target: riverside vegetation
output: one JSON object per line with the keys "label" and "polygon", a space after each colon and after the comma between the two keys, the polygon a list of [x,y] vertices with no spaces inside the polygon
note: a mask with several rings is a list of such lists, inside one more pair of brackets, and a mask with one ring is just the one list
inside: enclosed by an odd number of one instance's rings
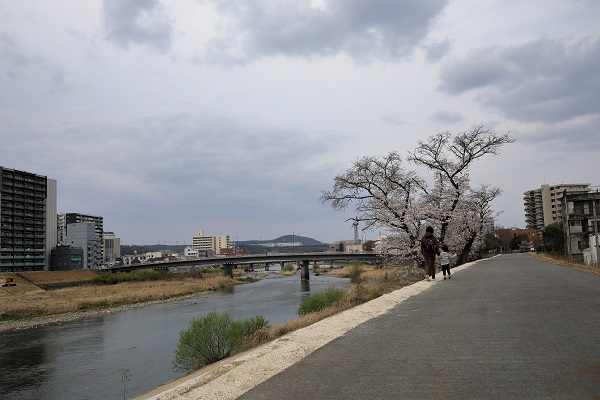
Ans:
{"label": "riverside vegetation", "polygon": [[[82,271],[28,272],[15,275],[17,286],[6,288],[0,288],[0,332],[4,331],[28,328],[98,315],[194,295],[207,291],[224,290],[234,285],[253,281],[252,279],[240,277],[245,273],[240,270],[234,270],[235,279],[222,276],[219,270],[204,270],[200,272],[171,274],[159,272],[153,273],[138,271],[140,273],[105,274],[95,271]],[[310,324],[342,310],[407,285],[420,278],[420,274],[409,267],[396,267],[376,268],[355,262],[341,269],[313,268],[314,273],[352,278],[360,270],[361,281],[345,293],[343,300],[334,307],[304,316],[280,326],[272,327],[268,333],[262,332],[262,339],[254,338],[243,347],[251,346],[253,341],[262,343],[291,331]],[[51,290],[42,290],[40,286],[68,284],[78,282],[79,286],[58,288]],[[286,266],[281,274],[294,274],[296,269]]]}
{"label": "riverside vegetation", "polygon": [[[300,304],[298,311],[299,317],[285,323],[272,326],[261,316],[234,322],[227,313],[220,314],[212,313],[202,318],[192,320],[187,328],[181,332],[173,365],[176,370],[190,373],[206,365],[221,360],[241,351],[247,350],[275,339],[287,333],[312,324],[330,316],[408,285],[422,279],[422,273],[417,269],[409,267],[393,268],[377,268],[354,262],[344,268],[331,271],[332,275],[350,278],[352,285],[346,290],[335,288],[329,288],[305,298]],[[326,273],[319,268],[315,267],[315,272]],[[286,274],[292,272],[284,268],[282,272]]]}
{"label": "riverside vegetation", "polygon": [[[242,282],[221,275],[218,271],[207,273],[192,273],[172,274],[165,271],[138,271],[130,273],[120,273],[110,274],[92,271],[32,272],[15,275],[17,286],[0,289],[0,297],[2,304],[0,311],[0,331],[6,330],[10,322],[23,322],[35,318],[46,317],[45,322],[61,321],[70,314],[76,313],[79,318],[87,316],[90,312],[101,310],[107,312],[111,310],[118,311],[121,306],[142,305],[149,302],[156,302],[204,292],[225,289]],[[40,287],[53,287],[68,286],[77,281],[77,286],[59,288],[51,290],[40,289]]]}
{"label": "riverside vegetation", "polygon": [[[41,290],[31,283],[20,281],[17,287],[21,292],[0,291],[3,306],[0,310],[0,331],[10,329],[12,322],[26,321],[40,317],[50,317],[41,323],[62,322],[61,315],[73,315],[77,318],[92,316],[94,312],[108,312],[117,311],[128,305],[140,306],[152,302],[174,299],[203,292],[230,288],[234,285],[252,281],[241,277],[244,271],[238,270],[234,279],[223,276],[218,272],[172,274],[167,272],[151,271],[139,271],[135,273],[106,274],[94,273],[84,279],[86,283],[76,287],[68,287],[51,290]],[[179,347],[184,349],[186,340],[190,343],[199,340],[209,347],[215,343],[205,340],[209,337],[224,339],[226,344],[212,354],[196,353],[196,357],[182,357],[173,361],[176,370],[192,371],[202,366],[275,339],[287,333],[309,325],[342,311],[423,279],[419,270],[407,266],[378,268],[353,262],[340,269],[313,268],[314,273],[350,278],[352,283],[347,290],[330,289],[314,294],[303,300],[299,307],[299,317],[281,324],[271,326],[262,316],[242,321],[232,321],[228,315],[211,315],[206,317],[212,322],[192,320],[188,329],[181,332]],[[52,273],[30,273],[29,279],[39,284]],[[296,272],[286,267],[282,273],[292,274]],[[213,330],[205,328],[210,325],[217,327]],[[71,276],[64,279],[79,281]]]}

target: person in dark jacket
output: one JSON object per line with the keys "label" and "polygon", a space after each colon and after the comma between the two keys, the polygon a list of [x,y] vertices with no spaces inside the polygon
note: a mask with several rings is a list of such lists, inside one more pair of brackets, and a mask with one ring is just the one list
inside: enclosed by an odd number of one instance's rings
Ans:
{"label": "person in dark jacket", "polygon": [[430,279],[435,279],[435,264],[436,258],[439,254],[439,243],[437,238],[433,234],[434,230],[432,226],[427,226],[425,235],[421,238],[421,253],[424,259],[425,263],[425,273],[427,281],[430,281]]}

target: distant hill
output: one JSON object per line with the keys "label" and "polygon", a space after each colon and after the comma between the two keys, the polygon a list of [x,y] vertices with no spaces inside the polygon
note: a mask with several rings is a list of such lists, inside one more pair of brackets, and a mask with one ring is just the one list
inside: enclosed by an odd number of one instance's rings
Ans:
{"label": "distant hill", "polygon": [[[306,251],[324,251],[319,248],[322,248],[326,249],[328,245],[312,238],[295,235],[284,235],[275,239],[267,240],[258,240],[238,241],[236,246],[243,247],[250,253],[254,250],[257,252],[264,252],[264,249],[252,249],[252,247],[258,246],[260,247],[274,243],[279,244],[289,243],[291,245],[278,248],[278,250],[284,252],[288,246],[291,253],[294,250],[291,244],[301,242]],[[182,252],[187,245],[175,245],[155,244],[153,245],[122,245],[121,250],[122,254],[134,254],[135,251],[138,255],[147,252],[168,250],[169,251]],[[313,249],[314,246],[318,249]]]}
{"label": "distant hill", "polygon": [[325,244],[321,242],[312,238],[295,235],[284,235],[275,239],[267,240],[258,240],[238,241],[237,244],[240,245],[265,245],[273,243],[277,244],[290,243],[302,243],[302,246],[316,246]]}

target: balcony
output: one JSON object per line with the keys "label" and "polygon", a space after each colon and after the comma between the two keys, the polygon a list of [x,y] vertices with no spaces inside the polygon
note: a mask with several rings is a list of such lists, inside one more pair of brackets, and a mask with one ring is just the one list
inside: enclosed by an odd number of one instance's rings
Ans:
{"label": "balcony", "polygon": [[571,213],[573,214],[568,214],[568,220],[572,221],[588,219],[592,219],[593,221],[593,216],[592,214],[576,213]]}
{"label": "balcony", "polygon": [[569,233],[572,234],[583,233],[583,228],[580,226],[572,226],[570,227],[569,228]]}

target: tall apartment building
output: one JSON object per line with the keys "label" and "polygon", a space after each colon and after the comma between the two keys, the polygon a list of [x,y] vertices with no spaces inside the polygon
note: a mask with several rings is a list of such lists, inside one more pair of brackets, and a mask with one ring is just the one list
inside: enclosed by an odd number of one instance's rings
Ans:
{"label": "tall apartment building", "polygon": [[0,271],[8,271],[49,270],[52,249],[57,245],[57,182],[42,175],[6,168],[0,166]]}
{"label": "tall apartment building", "polygon": [[192,247],[199,251],[205,252],[208,254],[220,254],[221,249],[229,248],[229,236],[205,236],[202,230],[200,230],[197,236],[193,237],[192,242]]}
{"label": "tall apartment building", "polygon": [[539,189],[535,189],[525,192],[523,196],[525,213],[526,229],[536,229],[540,237],[544,227],[553,223],[562,221],[562,209],[561,200],[564,193],[570,194],[585,193],[589,192],[590,188],[590,183],[577,183],[573,184],[563,184],[553,185],[543,184]]}
{"label": "tall apartment building", "polygon": [[[104,233],[103,226],[103,217],[77,213],[65,213],[57,215],[58,221],[57,235],[58,237],[58,243],[63,244],[68,244],[66,238],[68,234],[68,225],[83,222],[90,222],[94,224],[94,231],[98,241],[102,242]],[[100,250],[101,254],[101,258],[104,259],[102,245]]]}

